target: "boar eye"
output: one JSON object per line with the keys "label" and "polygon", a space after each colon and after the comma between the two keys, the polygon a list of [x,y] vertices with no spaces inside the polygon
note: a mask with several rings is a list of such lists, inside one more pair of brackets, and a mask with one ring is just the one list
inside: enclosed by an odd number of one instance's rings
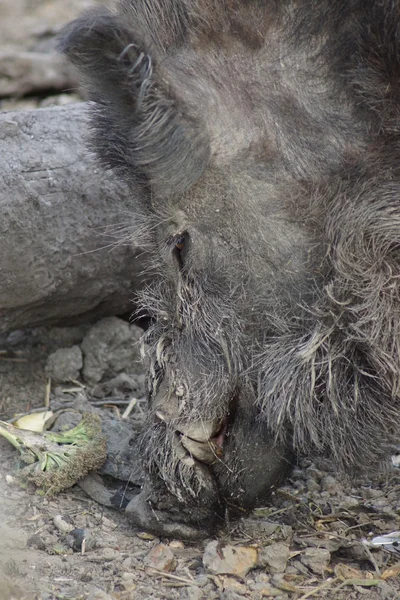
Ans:
{"label": "boar eye", "polygon": [[189,236],[187,232],[182,233],[176,236],[172,239],[173,251],[173,255],[177,262],[180,269],[184,268],[184,259],[188,248]]}
{"label": "boar eye", "polygon": [[183,234],[175,239],[175,248],[182,251],[185,245],[185,237]]}

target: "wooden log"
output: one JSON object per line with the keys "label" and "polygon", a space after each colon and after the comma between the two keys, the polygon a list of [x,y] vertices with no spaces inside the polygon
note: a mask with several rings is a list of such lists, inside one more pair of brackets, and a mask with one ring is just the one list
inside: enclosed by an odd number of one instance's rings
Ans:
{"label": "wooden log", "polygon": [[46,324],[69,324],[106,315],[123,314],[133,310],[132,298],[141,283],[145,260],[142,248],[132,244],[115,245],[116,239],[109,233],[125,226],[134,226],[134,215],[141,189],[129,189],[99,168],[85,146],[87,127],[84,103],[29,111],[0,113],[0,333],[21,328]]}

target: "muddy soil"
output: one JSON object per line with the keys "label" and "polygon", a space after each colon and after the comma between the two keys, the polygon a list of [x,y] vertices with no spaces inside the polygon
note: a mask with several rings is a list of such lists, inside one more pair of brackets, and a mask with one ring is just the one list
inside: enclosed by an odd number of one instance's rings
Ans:
{"label": "muddy soil", "polygon": [[[395,546],[388,550],[367,546],[372,537],[400,530],[400,471],[391,465],[378,476],[350,481],[337,477],[328,462],[304,459],[284,486],[276,491],[269,506],[258,509],[238,522],[224,522],[216,539],[192,544],[176,540],[160,539],[132,528],[122,511],[101,507],[76,486],[52,498],[20,486],[16,477],[18,462],[15,450],[4,440],[0,440],[0,600],[17,599],[36,600],[213,599],[229,600],[273,598],[303,600],[308,598],[392,600],[400,597],[400,559]],[[116,424],[114,431],[136,431],[142,422],[145,408],[143,367],[138,358],[139,329],[118,318],[68,329],[58,328],[14,332],[0,339],[0,419],[8,419],[49,403],[55,408],[82,410],[89,407],[103,415],[104,422]],[[78,101],[80,97],[74,85],[64,89],[42,89],[27,68],[22,52],[47,54],[57,62],[54,37],[64,23],[92,4],[91,0],[3,0],[0,5],[0,81],[2,64],[8,80],[16,81],[14,94],[0,97],[0,110],[33,108]],[[139,486],[138,457],[131,455],[131,484]],[[129,417],[124,418],[124,411],[133,397],[136,403]],[[15,57],[15,61],[2,62],[2,51]],[[21,60],[25,66],[21,77]]]}

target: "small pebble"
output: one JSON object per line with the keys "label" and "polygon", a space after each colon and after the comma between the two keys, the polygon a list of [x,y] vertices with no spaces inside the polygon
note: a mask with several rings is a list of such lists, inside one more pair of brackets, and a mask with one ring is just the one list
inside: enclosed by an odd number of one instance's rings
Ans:
{"label": "small pebble", "polygon": [[127,570],[131,569],[133,565],[133,561],[131,557],[128,557],[122,561],[121,566],[123,569]]}
{"label": "small pebble", "polygon": [[318,482],[313,479],[307,479],[306,483],[307,489],[309,492],[318,491],[320,490],[320,486],[319,486]]}
{"label": "small pebble", "polygon": [[299,573],[308,577],[309,575],[309,571],[305,565],[300,562],[300,560],[296,560],[292,562],[292,567],[295,568],[298,575]]}
{"label": "small pebble", "polygon": [[364,497],[370,499],[375,499],[383,496],[383,492],[380,490],[375,489],[371,488],[363,488],[362,491]]}
{"label": "small pebble", "polygon": [[119,552],[116,550],[112,548],[103,548],[100,553],[101,558],[105,561],[110,561],[114,560],[119,557]]}
{"label": "small pebble", "polygon": [[200,587],[192,586],[191,586],[186,589],[186,594],[184,597],[188,600],[200,600],[205,597],[204,596],[203,592]]}
{"label": "small pebble", "polygon": [[172,551],[169,547],[164,544],[156,544],[145,557],[143,562],[146,567],[154,568],[158,570],[171,572],[175,570],[177,565],[176,559]]}
{"label": "small pebble", "polygon": [[321,548],[314,548],[310,547],[305,549],[304,553],[300,557],[300,561],[314,573],[322,576],[330,561],[330,553],[328,550]]}
{"label": "small pebble", "polygon": [[70,533],[73,529],[74,531],[74,525],[70,523],[61,515],[57,515],[53,517],[53,522],[56,528],[63,533]]}
{"label": "small pebble", "polygon": [[329,475],[323,477],[321,483],[321,487],[323,491],[327,491],[328,492],[332,495],[336,495],[341,488],[341,487],[337,480],[333,477]]}
{"label": "small pebble", "polygon": [[340,506],[344,509],[348,509],[354,508],[360,504],[360,500],[354,497],[350,496],[344,496],[340,501]]}
{"label": "small pebble", "polygon": [[124,572],[120,574],[121,580],[121,584],[126,592],[131,592],[135,590],[136,589],[136,585],[134,582],[134,573]]}
{"label": "small pebble", "polygon": [[185,547],[182,541],[178,540],[173,540],[169,543],[169,547],[173,549],[178,549],[180,550],[185,548]]}
{"label": "small pebble", "polygon": [[197,586],[202,587],[206,586],[210,581],[208,577],[202,573],[195,578],[195,584],[196,582]]}
{"label": "small pebble", "polygon": [[289,545],[279,542],[262,548],[259,555],[259,565],[267,568],[270,573],[281,573],[285,571],[290,553]]}

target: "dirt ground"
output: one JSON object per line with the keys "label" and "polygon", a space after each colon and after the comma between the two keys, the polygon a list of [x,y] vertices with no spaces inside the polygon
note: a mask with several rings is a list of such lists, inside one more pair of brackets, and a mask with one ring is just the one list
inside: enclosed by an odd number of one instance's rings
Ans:
{"label": "dirt ground", "polygon": [[[192,544],[175,540],[159,539],[131,527],[123,511],[104,507],[90,499],[78,485],[51,498],[19,485],[17,452],[4,440],[0,440],[0,599],[74,600],[175,599],[201,600],[214,599],[228,600],[273,598],[299,600],[310,598],[391,600],[400,597],[400,556],[395,551],[371,547],[366,543],[374,537],[400,530],[400,470],[391,466],[379,477],[351,481],[338,479],[326,461],[303,460],[286,484],[275,493],[269,506],[258,509],[238,522],[222,524],[218,538]],[[129,435],[142,423],[144,411],[144,374],[138,356],[139,329],[119,319],[112,318],[93,325],[14,332],[0,339],[0,419],[6,420],[49,403],[53,408],[66,410],[68,414],[89,409],[101,414],[112,438],[126,449],[123,463],[129,472],[119,476],[133,487],[141,485],[137,457],[129,454]],[[68,89],[42,89],[30,72],[20,73],[21,52],[41,52],[54,56],[54,37],[61,25],[93,3],[88,0],[3,0],[0,4],[0,95],[2,81],[15,81],[14,93],[0,98],[0,110],[34,108],[80,100],[75,88],[70,82]],[[123,418],[124,411],[132,397],[138,400],[129,417]],[[16,57],[14,62],[4,62],[4,53]]]}
{"label": "dirt ground", "polygon": [[[160,539],[133,529],[122,511],[106,508],[93,501],[77,486],[51,498],[19,485],[17,452],[4,440],[0,439],[1,464],[0,469],[0,599],[119,599],[176,598],[237,600],[241,598],[261,599],[271,597],[296,600],[310,598],[400,598],[399,564],[397,553],[368,547],[363,541],[400,529],[400,471],[394,467],[375,480],[342,481],[333,474],[328,463],[304,460],[287,483],[275,493],[269,506],[258,509],[238,522],[222,524],[217,546],[213,539],[191,544],[177,540]],[[139,359],[140,328],[112,316],[94,324],[65,329],[57,328],[17,332],[0,339],[0,418],[4,419],[45,405],[47,397],[53,410],[64,409],[63,420],[76,416],[76,411],[92,410],[100,414],[110,440],[110,457],[117,447],[125,446],[124,463],[129,473],[119,472],[119,477],[130,480],[131,487],[141,485],[137,472],[138,456],[126,454],[131,433],[142,423],[144,411],[144,374]],[[133,396],[138,400],[128,419],[123,418],[123,413]],[[228,558],[232,548],[240,555],[234,562]],[[52,380],[50,396],[46,390],[49,376]]]}

